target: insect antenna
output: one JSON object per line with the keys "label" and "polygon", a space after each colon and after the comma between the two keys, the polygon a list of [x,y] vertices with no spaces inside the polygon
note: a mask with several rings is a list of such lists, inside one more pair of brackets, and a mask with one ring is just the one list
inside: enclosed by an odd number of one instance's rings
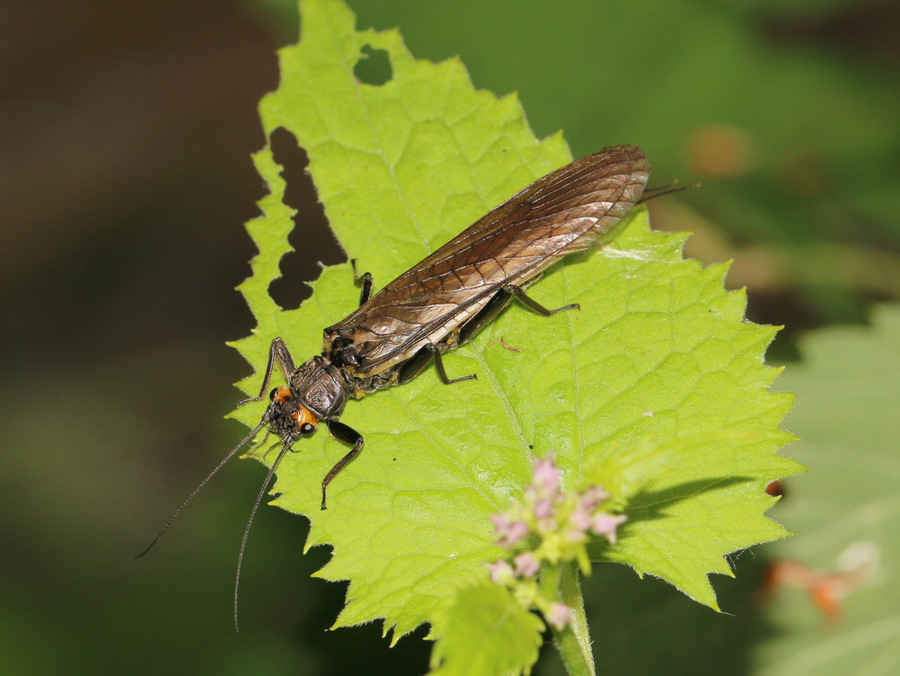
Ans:
{"label": "insect antenna", "polygon": [[644,194],[635,204],[643,204],[659,197],[665,196],[701,187],[700,183],[684,186],[677,186],[677,180],[671,183],[657,188],[651,188],[645,189]]}
{"label": "insect antenna", "polygon": [[273,464],[269,470],[255,501],[250,514],[243,536],[240,547],[235,579],[234,598],[234,624],[236,633],[239,633],[238,614],[238,607],[239,585],[243,559],[250,530],[258,509],[272,479],[280,463],[285,455],[291,448],[294,440],[287,434],[282,441],[283,445]]}
{"label": "insect antenna", "polygon": [[181,505],[174,513],[147,547],[139,554],[135,558],[140,558],[146,554],[160,539],[176,519],[199,492],[226,463],[261,430],[268,421],[268,416],[264,416],[260,424],[247,434],[216,466],[196,487]]}

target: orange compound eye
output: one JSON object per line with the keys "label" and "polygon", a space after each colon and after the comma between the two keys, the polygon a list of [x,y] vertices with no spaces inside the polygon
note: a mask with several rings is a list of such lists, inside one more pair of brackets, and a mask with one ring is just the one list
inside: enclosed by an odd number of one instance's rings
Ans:
{"label": "orange compound eye", "polygon": [[293,396],[291,390],[286,387],[280,386],[273,389],[270,394],[270,399],[274,402],[280,404],[294,397]]}
{"label": "orange compound eye", "polygon": [[311,434],[317,429],[319,420],[310,410],[303,406],[300,406],[291,413],[291,417],[297,424],[298,429],[300,433],[306,435]]}

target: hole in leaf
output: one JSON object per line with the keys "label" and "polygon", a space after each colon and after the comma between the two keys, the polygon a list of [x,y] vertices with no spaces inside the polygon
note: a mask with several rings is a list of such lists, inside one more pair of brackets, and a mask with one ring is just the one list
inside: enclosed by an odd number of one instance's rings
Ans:
{"label": "hole in leaf", "polygon": [[372,49],[368,44],[362,47],[362,54],[354,69],[354,74],[359,81],[370,85],[379,86],[384,84],[392,78],[393,73],[389,57],[387,51],[382,49]]}
{"label": "hole in leaf", "polygon": [[318,201],[311,177],[306,171],[309,162],[305,151],[298,146],[295,136],[282,127],[273,132],[270,141],[274,158],[283,168],[281,174],[286,183],[284,202],[297,211],[294,217],[294,226],[288,239],[294,250],[282,258],[279,266],[282,276],[270,284],[269,293],[273,300],[284,309],[296,309],[311,293],[305,282],[313,280],[319,276],[318,262],[330,265],[346,261],[346,257],[329,228],[322,205]]}

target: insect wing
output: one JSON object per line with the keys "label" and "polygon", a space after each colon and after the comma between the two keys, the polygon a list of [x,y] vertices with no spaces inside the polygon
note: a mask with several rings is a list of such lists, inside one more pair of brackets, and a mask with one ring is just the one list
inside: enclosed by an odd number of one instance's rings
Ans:
{"label": "insect wing", "polygon": [[639,200],[650,174],[649,164],[638,146],[613,146],[575,161],[530,184],[418,264],[387,285],[350,316],[325,330],[327,340],[341,336],[353,342],[359,362],[355,376],[375,375],[404,360],[428,341],[437,342],[479,311],[504,284],[524,285],[564,255],[587,249],[597,239],[608,232]]}

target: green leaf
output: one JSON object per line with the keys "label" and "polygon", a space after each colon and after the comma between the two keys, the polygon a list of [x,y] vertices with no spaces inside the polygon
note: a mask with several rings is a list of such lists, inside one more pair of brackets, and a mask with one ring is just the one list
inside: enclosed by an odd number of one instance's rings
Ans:
{"label": "green leaf", "polygon": [[661,473],[668,464],[688,464],[699,460],[699,456],[713,446],[718,447],[757,439],[756,435],[745,432],[708,431],[661,441],[650,435],[627,449],[610,448],[593,463],[587,463],[583,471],[585,478],[584,485],[601,485],[610,495],[612,500],[624,503],[638,495],[650,480]]}
{"label": "green leaf", "polygon": [[[776,329],[744,323],[744,294],[723,292],[724,265],[707,268],[680,258],[684,237],[650,232],[644,209],[636,209],[628,229],[610,246],[556,265],[532,290],[534,297],[549,308],[577,301],[582,309],[544,318],[514,305],[470,343],[444,358],[451,377],[477,372],[478,380],[443,386],[430,368],[410,383],[348,404],[341,420],[365,434],[366,448],[331,482],[328,511],[319,511],[321,479],[348,448],[322,432],[297,444],[279,468],[275,504],[311,519],[308,546],[331,545],[334,555],[318,576],[349,581],[347,604],[334,626],[347,626],[382,618],[397,638],[428,621],[437,635],[442,631],[440,616],[461,587],[487,578],[486,563],[499,557],[488,515],[502,511],[530,478],[532,454],[555,453],[567,487],[582,484],[582,470],[609,451],[632,448],[651,435],[660,443],[709,432],[740,433],[734,443],[707,443],[686,462],[650,477],[635,500],[619,545],[601,554],[670,581],[704,604],[716,604],[707,574],[730,571],[723,557],[733,550],[784,536],[784,530],[762,514],[773,502],[763,491],[768,481],[797,472],[799,466],[774,454],[793,437],[777,429],[792,400],[766,391],[779,371],[763,365],[762,356]],[[337,239],[362,270],[373,272],[377,288],[394,278],[518,189],[571,159],[561,136],[535,141],[516,99],[474,90],[458,59],[436,64],[412,59],[397,32],[355,31],[353,14],[339,0],[307,0],[302,3],[302,42],[281,52],[282,86],[260,104],[266,135],[281,127],[293,133],[309,155],[310,171]],[[253,276],[240,286],[259,322],[252,336],[235,344],[257,373],[240,384],[248,394],[257,394],[271,339],[282,335],[299,362],[321,350],[321,330],[350,313],[359,301],[348,264],[326,268],[313,284],[313,297],[296,311],[281,312],[266,292],[288,247],[292,211],[282,204],[284,184],[268,147],[254,159],[272,194],[260,203],[264,216],[247,225],[261,253],[252,262]],[[364,46],[388,52],[393,77],[380,87],[360,83],[352,74]],[[253,426],[264,410],[263,402],[241,409],[236,416]],[[252,454],[269,463],[262,447]]]}
{"label": "green leaf", "polygon": [[[715,597],[706,577],[709,572],[732,575],[727,561],[716,553],[727,553],[761,542],[782,538],[787,534],[778,523],[762,516],[773,500],[763,492],[767,483],[785,474],[797,473],[798,466],[782,458],[770,458],[752,451],[766,446],[766,440],[760,429],[752,433],[748,424],[739,431],[736,425],[728,432],[716,431],[714,427],[702,432],[680,436],[661,443],[641,442],[619,462],[613,461],[614,468],[600,465],[611,478],[590,480],[609,487],[614,497],[624,496],[628,501],[626,512],[630,520],[619,528],[619,545],[611,548],[601,541],[589,545],[590,559],[620,562],[631,565],[640,576],[646,573],[662,577],[699,602],[717,608]],[[649,466],[658,470],[639,481],[635,473]],[[641,490],[633,498],[628,494],[639,486]]]}
{"label": "green leaf", "polygon": [[871,327],[837,327],[811,332],[801,345],[802,362],[791,369],[779,386],[795,389],[798,403],[787,422],[802,438],[795,453],[810,466],[810,474],[788,484],[786,499],[778,507],[778,514],[797,526],[799,535],[766,551],[770,556],[797,561],[822,575],[840,573],[849,554],[863,552],[875,553],[874,568],[850,586],[840,602],[844,611],[842,621],[829,626],[807,592],[795,589],[781,589],[769,608],[768,620],[773,630],[757,652],[758,673],[779,676],[897,673],[900,669],[900,626],[896,612],[900,602],[900,582],[890,569],[900,556],[900,506],[897,489],[900,472],[897,450],[900,445],[896,411],[900,410],[900,305],[881,306],[873,314]]}
{"label": "green leaf", "polygon": [[439,621],[447,630],[435,647],[432,657],[432,676],[468,676],[472,674],[510,674],[529,673],[532,666],[537,660],[544,627],[542,620],[515,600],[506,588],[487,582],[463,588]]}

